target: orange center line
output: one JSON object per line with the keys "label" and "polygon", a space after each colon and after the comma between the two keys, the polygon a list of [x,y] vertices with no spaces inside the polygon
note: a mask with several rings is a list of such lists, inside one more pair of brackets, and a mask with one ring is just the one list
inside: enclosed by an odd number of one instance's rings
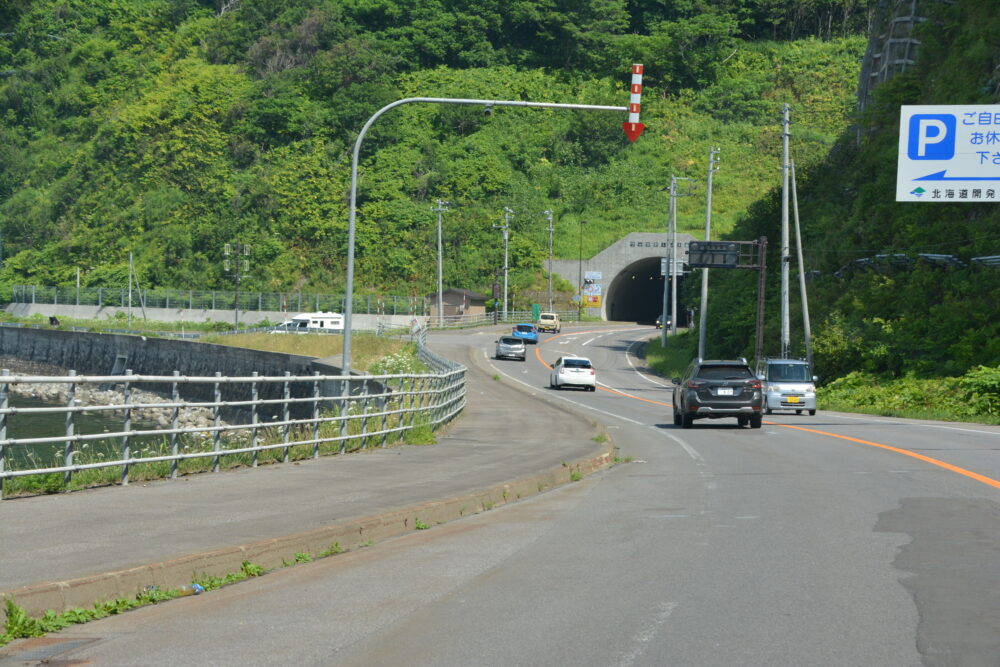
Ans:
{"label": "orange center line", "polygon": [[914,458],[970,478],[998,489],[1000,489],[1000,481],[991,478],[934,458],[903,449],[883,444],[852,437],[804,427],[766,422],[767,424],[827,436],[878,448],[890,451]]}
{"label": "orange center line", "polygon": [[[820,430],[766,421],[766,424],[830,437],[878,448],[911,457],[977,481],[995,488],[1000,489],[1000,481],[922,454],[892,446]],[[673,408],[672,403],[665,403],[637,396],[605,387],[597,387],[603,391],[640,401],[648,403]],[[536,348],[535,353],[539,361],[548,368],[553,368],[541,358],[540,351]],[[567,334],[560,334],[546,339],[546,342]],[[594,333],[592,332],[573,332],[577,333]]]}

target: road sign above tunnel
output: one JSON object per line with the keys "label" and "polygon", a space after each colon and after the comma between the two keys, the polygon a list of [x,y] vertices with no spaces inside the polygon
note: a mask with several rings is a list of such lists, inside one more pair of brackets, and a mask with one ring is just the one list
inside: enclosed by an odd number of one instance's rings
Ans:
{"label": "road sign above tunnel", "polygon": [[689,254],[688,265],[693,268],[732,268],[737,266],[739,262],[739,248],[737,242],[719,242],[691,241],[689,245]]}
{"label": "road sign above tunnel", "polygon": [[642,133],[645,127],[639,120],[640,114],[642,84],[643,64],[634,64],[632,67],[632,77],[630,91],[629,116],[627,120],[622,126],[630,142],[634,142]]}

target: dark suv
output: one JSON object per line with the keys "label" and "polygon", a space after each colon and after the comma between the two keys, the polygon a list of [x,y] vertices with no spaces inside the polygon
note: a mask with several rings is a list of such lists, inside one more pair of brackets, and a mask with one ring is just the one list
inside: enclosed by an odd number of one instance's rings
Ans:
{"label": "dark suv", "polygon": [[695,359],[688,367],[683,377],[673,379],[674,387],[672,396],[674,424],[689,429],[694,419],[736,417],[740,426],[761,427],[763,399],[761,382],[753,373],[745,360],[709,360]]}

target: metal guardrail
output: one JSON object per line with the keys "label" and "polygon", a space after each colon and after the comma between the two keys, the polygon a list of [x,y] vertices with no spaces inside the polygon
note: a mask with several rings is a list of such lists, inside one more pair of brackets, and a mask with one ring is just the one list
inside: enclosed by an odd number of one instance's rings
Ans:
{"label": "metal guardrail", "polygon": [[[332,376],[326,375],[225,377],[220,374],[205,377],[122,375],[100,376],[38,376],[12,375],[5,369],[0,372],[0,499],[4,494],[4,481],[27,476],[61,475],[63,488],[67,488],[75,475],[89,470],[118,468],[118,482],[126,485],[135,466],[169,463],[163,476],[177,477],[181,462],[210,458],[212,472],[218,472],[223,457],[256,467],[263,452],[278,452],[281,461],[288,461],[292,448],[309,447],[309,457],[386,446],[390,439],[419,428],[435,429],[457,415],[466,404],[466,367],[431,352],[425,345],[426,331],[417,332],[419,357],[432,372],[383,375]],[[64,415],[59,433],[20,439],[8,438],[8,421],[13,415]],[[21,387],[59,386],[60,404],[47,407],[17,407]],[[122,417],[119,431],[84,434],[76,432],[77,417],[83,413]],[[181,396],[185,387],[209,385],[213,400],[184,400]],[[29,447],[48,447],[49,461],[35,462],[33,457],[15,455]],[[107,397],[99,392],[103,385],[116,387],[112,401],[88,404],[85,397]],[[201,410],[204,423],[186,426],[185,415]],[[91,445],[103,444],[105,451],[96,457]],[[229,388],[230,400],[222,400],[224,386]],[[236,421],[223,422],[223,416],[237,416]]]}

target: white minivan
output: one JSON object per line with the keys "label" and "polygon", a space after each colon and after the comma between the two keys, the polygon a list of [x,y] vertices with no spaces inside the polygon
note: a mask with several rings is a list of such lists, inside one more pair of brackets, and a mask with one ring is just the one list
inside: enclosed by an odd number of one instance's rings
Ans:
{"label": "white minivan", "polygon": [[272,330],[272,333],[334,333],[341,334],[344,330],[344,316],[338,313],[330,312],[314,312],[312,313],[304,313],[293,316],[291,320],[286,320]]}
{"label": "white minivan", "polygon": [[818,378],[812,374],[808,362],[800,359],[766,358],[757,363],[757,378],[762,382],[764,393],[764,412],[769,415],[775,410],[794,410],[798,415],[807,410],[810,415],[816,415],[816,393],[815,384]]}

